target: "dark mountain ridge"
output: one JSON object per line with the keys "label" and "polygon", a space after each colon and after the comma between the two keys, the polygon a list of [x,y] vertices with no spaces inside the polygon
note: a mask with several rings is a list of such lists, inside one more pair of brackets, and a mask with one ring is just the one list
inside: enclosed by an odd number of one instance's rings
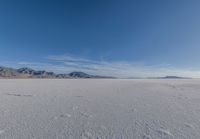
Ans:
{"label": "dark mountain ridge", "polygon": [[167,76],[163,77],[150,77],[147,79],[193,79],[189,77],[184,77],[176,76]]}
{"label": "dark mountain ridge", "polygon": [[57,74],[53,72],[48,72],[44,70],[34,70],[30,68],[28,68],[26,67],[17,69],[5,67],[0,66],[0,78],[62,78],[60,79],[65,78],[113,78],[111,77],[102,76],[90,75],[83,72],[72,72],[68,74]]}

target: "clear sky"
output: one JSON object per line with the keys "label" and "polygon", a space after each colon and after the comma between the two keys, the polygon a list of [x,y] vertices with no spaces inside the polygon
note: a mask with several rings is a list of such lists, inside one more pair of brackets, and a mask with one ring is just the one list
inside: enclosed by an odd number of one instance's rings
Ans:
{"label": "clear sky", "polygon": [[186,76],[200,77],[200,1],[196,0],[102,0],[10,0],[0,0],[0,63],[2,66],[21,67],[29,67],[64,73],[76,70],[83,71],[93,74],[99,74],[112,75],[124,77],[153,76],[175,75]]}

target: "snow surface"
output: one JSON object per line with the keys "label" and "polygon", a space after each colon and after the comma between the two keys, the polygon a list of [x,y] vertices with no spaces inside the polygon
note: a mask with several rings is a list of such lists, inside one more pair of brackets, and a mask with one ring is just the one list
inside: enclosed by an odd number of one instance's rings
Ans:
{"label": "snow surface", "polygon": [[200,80],[129,80],[107,79],[79,79],[75,80],[71,79],[66,80],[40,79],[22,79],[16,80],[9,79],[7,80],[0,80],[0,139],[174,139],[200,139]]}

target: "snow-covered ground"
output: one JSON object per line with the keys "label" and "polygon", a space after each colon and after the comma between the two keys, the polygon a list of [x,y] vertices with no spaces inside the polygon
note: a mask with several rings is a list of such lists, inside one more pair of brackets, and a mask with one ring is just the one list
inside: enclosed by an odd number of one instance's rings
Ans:
{"label": "snow-covered ground", "polygon": [[200,80],[131,80],[97,79],[57,80],[35,79],[13,80],[10,79],[6,80],[0,80],[0,139],[174,139],[200,139]]}

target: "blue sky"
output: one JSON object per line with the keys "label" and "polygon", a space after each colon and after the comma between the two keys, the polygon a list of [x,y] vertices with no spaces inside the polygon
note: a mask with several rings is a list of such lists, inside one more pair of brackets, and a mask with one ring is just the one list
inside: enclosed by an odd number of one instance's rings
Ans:
{"label": "blue sky", "polygon": [[93,74],[118,76],[122,77],[155,76],[175,75],[184,76],[200,77],[200,38],[200,1],[192,0],[169,0],[165,1],[157,0],[71,0],[2,0],[0,3],[0,62],[2,66],[21,67],[28,66],[33,68],[65,73],[72,71],[83,71]]}

